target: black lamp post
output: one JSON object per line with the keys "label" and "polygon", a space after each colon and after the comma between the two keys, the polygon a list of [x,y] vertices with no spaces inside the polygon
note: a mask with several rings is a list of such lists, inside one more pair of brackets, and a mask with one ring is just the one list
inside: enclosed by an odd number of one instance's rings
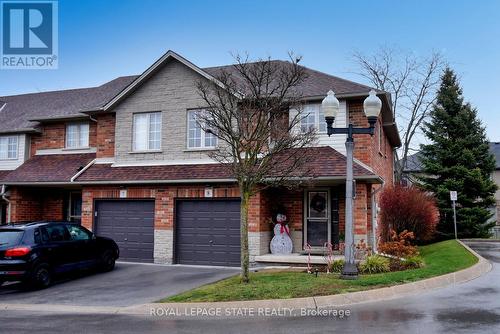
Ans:
{"label": "black lamp post", "polygon": [[327,125],[327,132],[328,136],[335,134],[347,134],[346,145],[346,181],[345,216],[345,261],[341,276],[344,279],[357,279],[358,273],[354,258],[354,242],[353,219],[353,168],[354,134],[368,134],[373,136],[376,123],[382,107],[382,102],[376,95],[375,91],[371,90],[368,97],[364,100],[364,111],[369,123],[369,127],[354,127],[350,122],[347,128],[334,128],[333,124],[339,110],[339,102],[332,90],[330,90],[325,98],[322,102],[322,107]]}

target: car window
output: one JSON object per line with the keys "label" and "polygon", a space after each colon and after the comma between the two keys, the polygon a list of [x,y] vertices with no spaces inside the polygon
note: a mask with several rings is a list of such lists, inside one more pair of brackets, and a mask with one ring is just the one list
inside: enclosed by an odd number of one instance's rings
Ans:
{"label": "car window", "polygon": [[22,237],[24,232],[19,230],[1,230],[0,233],[0,247],[11,246],[18,245]]}
{"label": "car window", "polygon": [[67,226],[71,239],[72,240],[76,241],[77,240],[90,240],[91,237],[89,233],[79,226],[75,225],[69,225]]}
{"label": "car window", "polygon": [[62,225],[53,225],[47,226],[42,228],[42,240],[45,242],[59,242],[71,240],[68,232],[65,226],[61,224]]}

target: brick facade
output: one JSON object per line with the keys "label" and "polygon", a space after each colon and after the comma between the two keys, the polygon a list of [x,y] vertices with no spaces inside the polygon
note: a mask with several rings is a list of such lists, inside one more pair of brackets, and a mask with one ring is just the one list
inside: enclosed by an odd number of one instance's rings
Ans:
{"label": "brick facade", "polygon": [[[374,136],[360,135],[355,135],[355,146],[354,157],[372,168],[384,181],[384,186],[388,186],[392,185],[394,181],[393,177],[394,173],[393,167],[394,157],[394,151],[387,137],[383,131],[381,116],[376,125]],[[382,186],[378,185],[370,185],[362,186],[358,183],[356,191],[355,210],[355,240],[366,239],[372,235],[372,203],[371,199],[372,193],[378,190]],[[349,114],[349,120],[353,125],[367,127],[369,125],[364,113],[362,100],[348,102]],[[375,196],[375,201],[377,202],[381,192],[377,192]],[[380,131],[382,131],[382,140],[379,142]]]}
{"label": "brick facade", "polygon": [[[30,157],[36,154],[38,150],[47,149],[61,149],[65,148],[66,128],[66,122],[57,122],[55,123],[47,123],[40,126],[41,133],[32,135],[30,143]],[[89,121],[89,147],[95,147],[97,143],[97,138],[96,134],[97,126],[96,122],[92,121]]]}
{"label": "brick facade", "polygon": [[31,188],[12,187],[10,190],[10,221],[15,222],[45,220],[52,220],[59,221],[64,219],[65,215],[64,208],[65,192],[59,189]]}
{"label": "brick facade", "polygon": [[96,157],[101,158],[114,157],[115,149],[115,128],[116,116],[112,113],[107,114],[97,115],[94,117],[97,121],[96,132],[96,140],[97,150]]}

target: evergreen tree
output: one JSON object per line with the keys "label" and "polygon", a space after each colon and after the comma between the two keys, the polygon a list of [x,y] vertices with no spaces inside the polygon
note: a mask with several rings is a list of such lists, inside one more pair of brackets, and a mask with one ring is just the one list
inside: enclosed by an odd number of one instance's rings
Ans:
{"label": "evergreen tree", "polygon": [[492,216],[490,209],[495,202],[493,196],[496,190],[496,185],[490,178],[495,169],[495,160],[489,151],[489,147],[484,128],[478,118],[476,109],[468,103],[464,103],[462,91],[456,76],[452,70],[447,68],[442,76],[436,102],[431,113],[429,122],[425,123],[424,132],[431,143],[427,145],[422,145],[422,160],[424,175],[421,179],[425,188],[434,193],[437,199],[441,217],[437,229],[439,238],[449,238],[454,236],[453,215],[449,191],[454,190],[458,192],[457,211],[457,228],[459,237],[488,237],[490,228],[496,223],[491,220]]}

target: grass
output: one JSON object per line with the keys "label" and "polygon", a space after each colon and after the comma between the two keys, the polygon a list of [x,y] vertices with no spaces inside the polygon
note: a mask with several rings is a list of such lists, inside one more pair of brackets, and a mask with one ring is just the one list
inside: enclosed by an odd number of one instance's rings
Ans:
{"label": "grass", "polygon": [[423,268],[379,274],[361,275],[358,280],[350,281],[342,280],[335,274],[321,274],[317,277],[303,272],[263,272],[251,273],[251,283],[241,285],[239,275],[197,288],[159,301],[162,302],[207,302],[226,301],[291,298],[338,294],[348,292],[372,289],[415,281],[456,271],[466,268],[477,262],[477,258],[454,240],[449,240],[429,245],[418,248],[425,264]]}

